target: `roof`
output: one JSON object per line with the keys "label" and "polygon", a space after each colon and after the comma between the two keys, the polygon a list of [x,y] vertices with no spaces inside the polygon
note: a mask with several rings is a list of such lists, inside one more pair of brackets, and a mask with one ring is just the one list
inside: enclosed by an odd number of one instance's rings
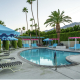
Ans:
{"label": "roof", "polygon": [[52,40],[59,40],[59,38],[49,38]]}
{"label": "roof", "polygon": [[[23,39],[28,38],[30,39],[30,36],[19,36],[16,38],[25,38]],[[36,37],[32,36],[31,38],[36,38]],[[44,38],[45,37],[41,37],[39,38]],[[40,37],[37,37],[38,38]]]}
{"label": "roof", "polygon": [[69,39],[76,39],[74,38],[80,39],[80,37],[69,37]]}

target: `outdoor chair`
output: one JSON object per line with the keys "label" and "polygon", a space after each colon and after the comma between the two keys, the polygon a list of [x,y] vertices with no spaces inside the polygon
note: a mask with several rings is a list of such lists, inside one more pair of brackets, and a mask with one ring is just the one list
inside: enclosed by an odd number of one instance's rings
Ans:
{"label": "outdoor chair", "polygon": [[8,57],[10,58],[4,58],[2,59],[7,59],[14,60],[16,58],[12,57]]}
{"label": "outdoor chair", "polygon": [[[11,69],[14,72],[20,70],[22,66],[20,67],[20,65],[22,65],[22,62],[19,61],[15,61],[15,62],[2,63],[0,64],[0,71],[4,70],[4,69]],[[19,68],[18,70],[14,70],[14,68],[18,67]],[[19,67],[20,67],[20,68]]]}
{"label": "outdoor chair", "polygon": [[50,47],[56,47],[57,45],[57,43],[55,43],[51,46],[48,47],[52,48]]}
{"label": "outdoor chair", "polygon": [[5,52],[7,53],[3,53],[9,55],[11,54],[9,52]]}
{"label": "outdoor chair", "polygon": [[1,59],[0,57],[0,63],[7,63],[12,61],[16,59],[13,57],[6,57],[8,58],[5,57]]}
{"label": "outdoor chair", "polygon": [[30,45],[33,47],[38,47],[36,44],[36,43]]}
{"label": "outdoor chair", "polygon": [[29,44],[24,44],[27,46],[25,47],[30,47]]}
{"label": "outdoor chair", "polygon": [[0,54],[0,57],[9,56],[9,54]]}
{"label": "outdoor chair", "polygon": [[76,47],[76,49],[80,49],[80,44],[76,44],[76,45],[74,43],[74,47],[69,47],[69,49],[75,49],[75,45]]}
{"label": "outdoor chair", "polygon": [[29,44],[23,44],[23,47],[30,47]]}
{"label": "outdoor chair", "polygon": [[7,58],[9,58],[9,54],[0,54],[0,59]]}

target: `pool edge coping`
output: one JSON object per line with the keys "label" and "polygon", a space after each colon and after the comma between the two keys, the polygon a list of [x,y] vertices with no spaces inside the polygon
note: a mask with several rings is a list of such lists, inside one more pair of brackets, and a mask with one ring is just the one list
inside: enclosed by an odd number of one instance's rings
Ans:
{"label": "pool edge coping", "polygon": [[[56,66],[52,66],[42,65],[37,64],[30,61],[20,56],[20,53],[23,51],[25,51],[31,49],[44,48],[51,49],[52,50],[56,50],[54,49],[53,49],[46,47],[38,47],[36,48],[27,48],[29,49],[25,48],[27,49],[21,51],[17,53],[18,57],[22,60],[32,65],[42,67],[55,68]],[[57,66],[57,67],[57,68],[62,67],[74,66],[80,64],[80,63],[74,61],[69,58],[73,56],[78,56],[76,55],[69,55],[71,56],[67,56],[66,59],[67,61],[73,63],[68,65],[63,65]],[[64,50],[59,50],[62,51]],[[73,52],[72,50],[71,52]],[[75,52],[76,52],[76,51],[75,50]]]}

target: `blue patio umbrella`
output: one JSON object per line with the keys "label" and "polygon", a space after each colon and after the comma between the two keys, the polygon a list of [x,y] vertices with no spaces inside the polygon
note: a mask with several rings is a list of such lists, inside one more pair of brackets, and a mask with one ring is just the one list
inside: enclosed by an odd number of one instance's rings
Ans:
{"label": "blue patio umbrella", "polygon": [[3,40],[8,40],[9,38],[7,37],[12,37],[20,35],[20,33],[16,31],[9,28],[2,25],[0,25],[0,39]]}
{"label": "blue patio umbrella", "polygon": [[12,37],[8,37],[10,41],[11,40],[19,40],[16,38]]}
{"label": "blue patio umbrella", "polygon": [[51,46],[51,41],[54,41],[48,38],[47,38],[42,41],[46,41],[46,45],[48,41]]}
{"label": "blue patio umbrella", "polygon": [[1,38],[2,41],[7,40],[11,41],[14,40],[19,40],[17,38],[11,37],[10,36],[6,38],[5,36]]}

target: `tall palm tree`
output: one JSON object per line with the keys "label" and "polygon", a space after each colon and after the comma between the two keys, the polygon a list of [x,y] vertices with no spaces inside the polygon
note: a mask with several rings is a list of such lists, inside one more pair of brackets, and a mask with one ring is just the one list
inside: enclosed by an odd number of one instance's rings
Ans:
{"label": "tall palm tree", "polygon": [[71,17],[67,16],[64,15],[64,11],[61,12],[61,14],[59,8],[58,11],[54,11],[50,13],[52,14],[49,16],[49,20],[48,18],[44,24],[51,25],[52,23],[55,27],[56,24],[56,29],[57,37],[59,38],[58,45],[60,42],[60,23],[66,24],[63,22],[68,22],[68,23],[72,22],[71,19]]}
{"label": "tall palm tree", "polygon": [[0,24],[4,26],[6,26],[3,21],[0,20]]}
{"label": "tall palm tree", "polygon": [[22,30],[25,31],[25,27],[23,25]]}
{"label": "tall palm tree", "polygon": [[16,28],[15,31],[18,31],[20,29]]}
{"label": "tall palm tree", "polygon": [[37,1],[37,22],[38,26],[39,36],[39,45],[40,43],[40,30],[39,23],[38,12],[38,0]]}
{"label": "tall palm tree", "polygon": [[[25,6],[22,11],[25,12],[26,16],[26,20],[27,26],[27,32],[28,30],[28,23],[27,16],[28,10]],[[28,34],[29,36],[29,33]]]}
{"label": "tall palm tree", "polygon": [[35,26],[36,36],[37,39],[37,26],[38,26],[36,22],[33,26]]}
{"label": "tall palm tree", "polygon": [[32,21],[32,27],[31,25],[33,31],[33,20],[35,19],[31,18],[30,17],[30,21]]}
{"label": "tall palm tree", "polygon": [[21,28],[19,28],[19,32],[21,32]]}
{"label": "tall palm tree", "polygon": [[46,27],[49,26],[54,27],[54,31],[55,29],[55,24],[52,22],[51,22],[47,24]]}
{"label": "tall palm tree", "polygon": [[[34,25],[35,23],[35,21],[33,13],[32,6],[33,1],[36,1],[34,0],[27,0],[28,3],[31,4],[31,8],[32,16],[34,20]],[[36,37],[37,39],[37,34],[36,27],[35,25]]]}
{"label": "tall palm tree", "polygon": [[33,26],[31,23],[30,28],[31,26],[31,32],[33,29],[32,30]]}

